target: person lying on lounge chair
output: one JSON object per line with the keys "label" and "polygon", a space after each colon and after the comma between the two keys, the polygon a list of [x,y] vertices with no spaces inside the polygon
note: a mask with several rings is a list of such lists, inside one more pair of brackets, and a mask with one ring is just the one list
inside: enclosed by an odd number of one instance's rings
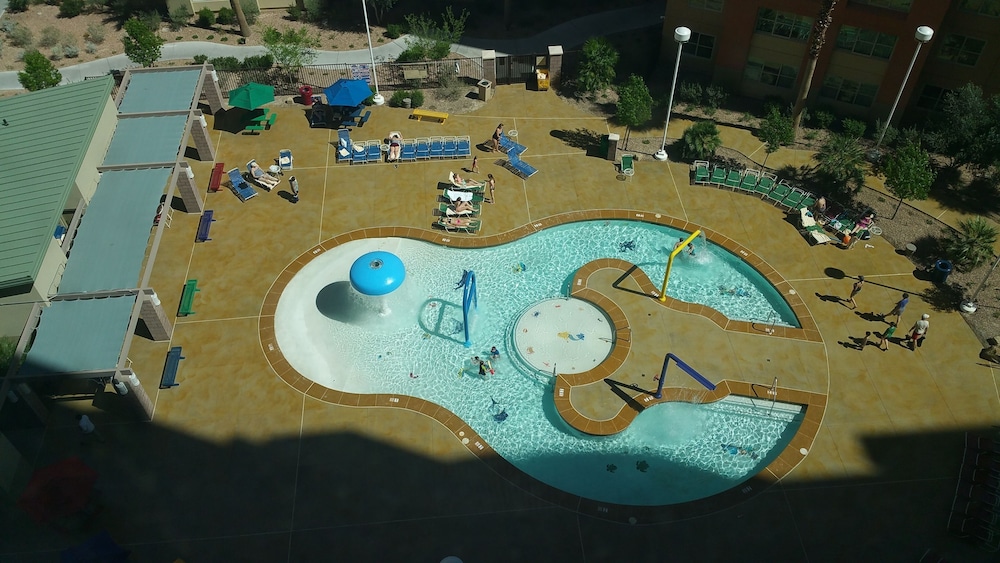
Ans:
{"label": "person lying on lounge chair", "polygon": [[444,217],[439,220],[444,225],[456,227],[467,227],[471,226],[474,219],[462,217]]}
{"label": "person lying on lounge chair", "polygon": [[398,132],[392,132],[388,139],[389,149],[387,159],[387,161],[396,161],[400,159],[401,145],[401,139]]}
{"label": "person lying on lounge chair", "polygon": [[255,160],[251,160],[247,165],[248,170],[255,182],[268,189],[269,190],[277,186],[280,180],[276,177],[263,170],[256,162]]}
{"label": "person lying on lounge chair", "polygon": [[471,213],[474,211],[474,207],[470,201],[466,201],[461,199],[452,200],[451,204],[448,208],[453,210],[457,213]]}
{"label": "person lying on lounge chair", "polygon": [[466,180],[462,178],[458,173],[449,172],[449,178],[452,184],[459,187],[464,188],[482,187],[485,183],[481,181]]}

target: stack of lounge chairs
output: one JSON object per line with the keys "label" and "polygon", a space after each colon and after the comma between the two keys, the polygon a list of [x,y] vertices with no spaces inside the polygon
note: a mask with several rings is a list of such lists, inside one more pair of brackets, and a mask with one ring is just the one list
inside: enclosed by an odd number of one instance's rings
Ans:
{"label": "stack of lounge chairs", "polygon": [[507,160],[497,160],[496,164],[504,167],[522,179],[526,179],[537,173],[537,169],[519,158],[528,149],[524,146],[512,140],[505,134],[501,134],[499,142],[500,150],[508,156]]}
{"label": "stack of lounge chairs", "polygon": [[792,185],[788,180],[780,180],[772,173],[750,169],[728,168],[721,166],[712,166],[708,161],[696,160],[691,169],[691,183],[699,185],[713,185],[721,188],[723,187],[753,195],[766,199],[790,212],[803,208],[809,208],[817,201],[815,195]]}
{"label": "stack of lounge chairs", "polygon": [[949,517],[948,526],[949,531],[969,540],[981,548],[991,552],[1000,551],[1000,442],[994,439],[966,433],[965,453],[951,513]]}

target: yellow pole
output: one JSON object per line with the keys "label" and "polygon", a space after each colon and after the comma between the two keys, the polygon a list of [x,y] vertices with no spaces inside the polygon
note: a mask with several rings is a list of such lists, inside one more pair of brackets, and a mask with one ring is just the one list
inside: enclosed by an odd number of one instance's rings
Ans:
{"label": "yellow pole", "polygon": [[666,293],[668,281],[672,266],[675,256],[681,252],[697,237],[701,234],[701,230],[696,230],[685,240],[680,244],[670,253],[659,299],[662,303],[666,301]]}

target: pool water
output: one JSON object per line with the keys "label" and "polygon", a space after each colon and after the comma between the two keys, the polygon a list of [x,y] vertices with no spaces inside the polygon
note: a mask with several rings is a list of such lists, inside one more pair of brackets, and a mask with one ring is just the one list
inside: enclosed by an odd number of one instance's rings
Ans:
{"label": "pool water", "polygon": [[[413,240],[392,238],[352,241],[317,256],[294,276],[281,294],[275,316],[276,338],[285,358],[300,374],[326,387],[356,393],[394,393],[419,397],[449,409],[479,433],[499,454],[526,473],[557,488],[594,500],[635,505],[665,505],[703,498],[735,486],[768,465],[796,431],[802,414],[795,409],[764,409],[729,398],[710,405],[671,403],[646,409],[626,431],[611,437],[592,437],[573,430],[556,413],[548,380],[519,368],[506,348],[515,319],[531,304],[565,295],[576,269],[595,259],[614,256],[638,264],[654,282],[662,278],[667,257],[681,233],[669,228],[629,221],[590,221],[550,228],[509,244],[483,249],[453,249]],[[796,326],[795,317],[778,293],[758,273],[721,248],[698,241],[694,257],[683,252],[675,262],[667,294],[682,300],[705,303],[732,318],[748,320],[780,319],[779,323]],[[375,249],[397,253],[408,270],[403,287],[382,299],[356,295],[347,283],[350,266],[356,258]],[[476,271],[479,309],[470,316],[473,347],[466,349],[459,282],[465,269]],[[494,374],[480,377],[471,362],[472,356],[488,357],[491,345],[501,350]],[[729,374],[705,374],[715,381]]]}

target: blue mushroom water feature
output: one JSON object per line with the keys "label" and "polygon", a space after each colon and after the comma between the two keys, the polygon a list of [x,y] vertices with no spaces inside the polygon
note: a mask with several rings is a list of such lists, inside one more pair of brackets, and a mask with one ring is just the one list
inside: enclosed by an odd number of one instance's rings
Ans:
{"label": "blue mushroom water feature", "polygon": [[350,282],[353,288],[362,295],[380,297],[380,315],[385,316],[391,312],[386,301],[385,297],[400,287],[405,279],[405,268],[401,259],[394,254],[384,251],[373,251],[365,254],[355,260],[350,270]]}

